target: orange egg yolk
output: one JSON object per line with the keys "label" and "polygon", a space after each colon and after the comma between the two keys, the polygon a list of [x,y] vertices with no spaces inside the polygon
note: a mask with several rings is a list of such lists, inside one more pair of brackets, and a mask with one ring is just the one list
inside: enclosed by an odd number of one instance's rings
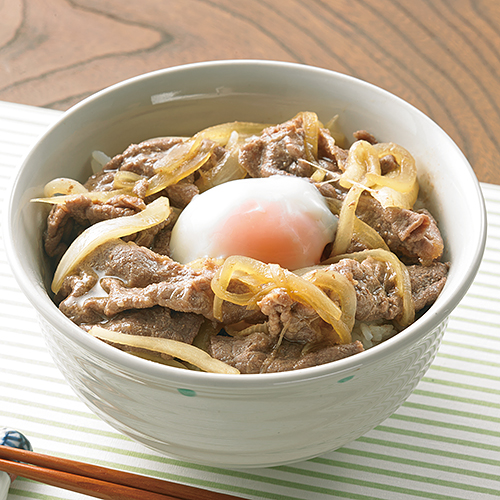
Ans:
{"label": "orange egg yolk", "polygon": [[228,217],[218,233],[214,237],[217,241],[216,248],[223,249],[224,255],[242,255],[256,259],[266,263],[275,263],[285,268],[293,270],[319,263],[325,244],[325,237],[323,229],[309,214],[284,212],[280,203],[270,203],[263,208],[260,204],[251,201],[242,205],[239,211]]}

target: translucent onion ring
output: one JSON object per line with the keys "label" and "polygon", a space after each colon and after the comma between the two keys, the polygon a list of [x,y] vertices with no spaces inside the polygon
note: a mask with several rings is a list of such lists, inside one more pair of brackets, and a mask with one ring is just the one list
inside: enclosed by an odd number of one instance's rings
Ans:
{"label": "translucent onion ring", "polygon": [[366,177],[371,184],[379,187],[386,186],[402,193],[406,193],[412,190],[417,178],[417,171],[414,158],[406,149],[399,145],[392,143],[379,143],[372,146],[374,153],[379,158],[388,155],[394,156],[400,168],[382,175],[378,172],[367,172]]}
{"label": "translucent onion ring", "polygon": [[[369,249],[381,248],[388,251],[390,251],[386,243],[377,231],[357,217],[354,218],[353,229],[353,238],[363,246]],[[326,201],[330,209],[335,215],[339,215],[342,207],[342,201],[332,198],[325,198]]]}
{"label": "translucent onion ring", "polygon": [[354,327],[357,303],[356,293],[353,284],[343,275],[330,269],[321,268],[311,270],[302,275],[303,278],[309,281],[325,291],[328,291],[331,298],[331,293],[340,304],[342,315],[340,319],[334,326],[341,339],[341,343],[347,343],[351,342],[351,332]]}
{"label": "translucent onion ring", "polygon": [[128,189],[132,190],[137,182],[143,180],[147,178],[134,172],[124,170],[120,170],[115,173],[113,181],[114,188],[119,189]]}
{"label": "translucent onion ring", "polygon": [[[232,256],[227,258],[212,279],[211,286],[217,300],[214,303],[214,315],[217,319],[222,320],[222,302],[226,301],[253,308],[257,306],[257,302],[272,290],[276,288],[284,288],[291,298],[314,309],[323,320],[333,326],[340,343],[347,343],[351,341],[350,332],[352,328],[345,324],[342,318],[343,311],[322,288],[326,287],[331,292],[339,296],[345,283],[331,274],[322,276],[321,287],[311,281],[275,264],[266,264],[251,258],[240,256]],[[228,292],[229,283],[234,279],[243,282],[250,290],[242,293]],[[311,273],[311,277],[317,276]]]}
{"label": "translucent onion ring", "polygon": [[302,112],[298,114],[302,119],[304,131],[304,146],[307,160],[314,163],[317,161],[318,153],[318,139],[320,124],[316,113],[310,112]]}
{"label": "translucent onion ring", "polygon": [[67,178],[56,178],[47,183],[44,187],[44,197],[48,198],[57,195],[88,194],[88,189],[84,187],[81,183],[75,180]]}
{"label": "translucent onion ring", "polygon": [[233,132],[237,132],[241,139],[246,138],[251,136],[261,134],[264,129],[270,126],[270,124],[257,123],[251,122],[243,122],[235,121],[233,122],[228,122],[206,128],[197,133],[193,137],[210,140],[221,146],[225,146],[229,140]]}
{"label": "translucent onion ring", "polygon": [[191,151],[180,164],[176,165],[176,170],[174,170],[170,167],[161,170],[148,180],[148,186],[146,192],[146,197],[161,191],[167,187],[175,184],[181,180],[187,177],[196,171],[207,162],[211,155],[216,144],[212,143],[208,146],[199,145],[195,153],[191,156]]}
{"label": "translucent onion ring", "polygon": [[240,136],[237,131],[233,131],[226,145],[226,153],[211,170],[200,170],[200,178],[195,182],[201,193],[213,187],[224,183],[233,180],[241,179],[245,177],[247,173],[245,169],[239,164]]}
{"label": "translucent onion ring", "polygon": [[[384,207],[391,206],[399,206],[403,208],[409,208],[410,201],[412,207],[418,193],[417,171],[414,158],[405,148],[393,143],[380,143],[373,145],[362,139],[354,143],[349,150],[346,169],[342,175],[339,182],[341,186],[347,189],[357,182],[371,189],[372,195],[381,202]],[[396,160],[399,168],[382,175],[380,165],[380,158],[391,154]],[[380,195],[377,194],[380,189]]]}
{"label": "translucent onion ring", "polygon": [[239,370],[219,360],[212,357],[205,351],[195,346],[180,341],[164,338],[125,334],[100,327],[95,326],[90,329],[89,333],[98,338],[105,341],[126,346],[139,348],[158,353],[163,353],[183,360],[197,367],[206,372],[225,374],[240,374]]}
{"label": "translucent onion ring", "polygon": [[56,205],[62,205],[69,201],[72,201],[82,196],[94,202],[106,202],[112,198],[119,195],[131,195],[133,194],[131,189],[125,188],[127,189],[118,189],[110,191],[89,191],[77,194],[59,195],[43,198],[36,198],[29,201],[34,202],[38,202]]}
{"label": "translucent onion ring", "polygon": [[337,230],[332,251],[332,255],[338,255],[346,252],[352,240],[354,232],[355,214],[359,199],[365,188],[362,184],[354,184],[349,190],[343,201],[340,212]]}
{"label": "translucent onion ring", "polygon": [[375,152],[372,145],[366,141],[362,140],[358,140],[349,148],[345,171],[341,176],[339,182],[341,186],[347,189],[357,182],[367,187],[371,187],[376,184],[372,177],[381,175],[379,158]]}

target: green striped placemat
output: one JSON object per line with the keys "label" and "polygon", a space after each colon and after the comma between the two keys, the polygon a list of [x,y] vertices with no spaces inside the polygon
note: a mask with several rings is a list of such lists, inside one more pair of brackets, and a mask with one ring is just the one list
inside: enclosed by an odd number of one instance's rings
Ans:
{"label": "green striped placemat", "polygon": [[[413,394],[398,411],[375,429],[351,444],[321,457],[292,465],[266,469],[239,471],[200,466],[163,457],[121,435],[97,418],[77,399],[50,358],[40,334],[34,312],[18,288],[6,261],[3,244],[0,239],[0,425],[15,428],[26,434],[37,451],[231,493],[250,499],[289,499],[320,500],[332,498],[364,500],[457,499],[500,499],[500,290],[500,187],[483,184],[489,218],[489,231],[485,258],[476,280],[466,297],[453,314],[436,360]],[[8,180],[32,143],[60,114],[56,111],[0,102],[0,199],[5,199]],[[85,496],[18,478],[11,487],[8,500],[33,499],[79,499]]]}

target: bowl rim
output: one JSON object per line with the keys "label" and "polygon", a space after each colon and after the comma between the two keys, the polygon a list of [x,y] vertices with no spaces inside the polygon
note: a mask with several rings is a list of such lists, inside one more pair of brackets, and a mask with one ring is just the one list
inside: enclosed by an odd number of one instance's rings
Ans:
{"label": "bowl rim", "polygon": [[[74,342],[117,367],[150,379],[167,381],[185,386],[250,389],[301,383],[314,379],[333,376],[338,378],[376,362],[406,348],[444,321],[463,298],[473,281],[482,259],[486,243],[486,208],[480,185],[467,159],[447,133],[425,114],[406,101],[386,90],[358,78],[331,70],[300,63],[253,59],[228,59],[185,64],[156,70],[127,79],[103,89],[82,100],[63,113],[36,141],[24,157],[11,180],[3,212],[3,226],[5,250],[14,276],[23,292],[39,315]],[[30,283],[30,277],[24,268],[13,245],[13,229],[14,193],[27,163],[38,147],[53,130],[85,106],[123,87],[135,85],[141,81],[173,73],[217,68],[230,66],[237,67],[261,66],[298,71],[304,71],[341,80],[369,88],[372,93],[397,101],[399,105],[408,110],[436,128],[461,157],[470,177],[474,196],[479,206],[480,217],[478,221],[480,238],[469,266],[463,273],[455,292],[445,299],[437,300],[424,315],[402,332],[378,345],[363,352],[337,361],[303,369],[276,373],[234,375],[209,373],[183,370],[136,357],[111,346],[89,335],[60,312],[47,293]]]}

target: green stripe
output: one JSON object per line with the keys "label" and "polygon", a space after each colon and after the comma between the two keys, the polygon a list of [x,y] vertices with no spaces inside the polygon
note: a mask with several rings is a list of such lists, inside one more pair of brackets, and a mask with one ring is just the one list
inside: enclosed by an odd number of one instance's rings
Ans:
{"label": "green stripe", "polygon": [[[0,373],[4,373],[9,374],[12,376],[18,376],[31,378],[35,375],[26,371],[18,370],[7,369],[1,368]],[[53,377],[36,373],[37,380],[43,380],[48,382],[55,383],[66,386],[69,385],[61,378]],[[31,363],[36,366],[43,366],[46,365],[42,362]],[[20,390],[25,390],[29,389],[29,387],[22,386]],[[48,366],[53,366],[52,364]]]}
{"label": "green stripe", "polygon": [[442,372],[451,373],[463,376],[469,377],[473,377],[496,381],[500,382],[500,376],[493,375],[482,373],[475,372],[464,370],[452,368],[451,367],[439,366],[434,364],[431,366],[431,370],[442,371]]}
{"label": "green stripe", "polygon": [[475,399],[452,395],[450,394],[437,393],[429,391],[422,390],[417,388],[413,392],[414,395],[418,395],[428,397],[452,401],[460,403],[469,404],[491,408],[496,408],[500,409],[500,403],[495,403],[493,402]]}
{"label": "green stripe", "polygon": [[39,500],[55,500],[55,498],[59,498],[62,500],[65,498],[67,499],[67,494],[63,497],[58,495],[59,496],[41,494],[36,491],[28,491],[22,490],[17,487],[15,487],[20,485],[19,481],[25,482],[29,484],[34,482],[20,477],[15,481],[13,488],[12,486],[9,490],[9,496],[14,495],[21,497],[29,498],[33,498]]}
{"label": "green stripe", "polygon": [[477,386],[449,381],[432,378],[427,377],[423,377],[422,381],[430,383],[435,384],[462,389],[480,392],[491,394],[500,395],[500,390],[495,389],[491,388]]}
{"label": "green stripe", "polygon": [[[373,496],[358,495],[347,492],[339,492],[330,488],[323,488],[312,485],[305,485],[295,482],[241,471],[229,470],[194,464],[151,454],[117,450],[111,447],[102,446],[89,443],[82,443],[87,447],[115,453],[128,457],[134,457],[193,470],[206,472],[219,475],[283,487],[301,491],[316,492],[350,499],[365,500],[371,500]],[[289,496],[284,497],[283,494],[261,491],[254,488],[249,488],[236,485],[223,484],[215,480],[187,477],[182,475],[140,467],[100,460],[96,460],[92,463],[103,466],[117,468],[131,472],[150,475],[172,481],[177,481],[205,488],[218,489],[233,493],[258,495],[263,498],[279,500],[285,498],[302,498]],[[59,456],[78,460],[80,458],[67,454]],[[68,443],[68,440],[60,439],[63,443]]]}
{"label": "green stripe", "polygon": [[[442,471],[447,473],[480,478],[493,481],[500,481],[500,477],[498,474],[494,474],[446,465],[439,463],[431,463],[428,461],[420,461],[392,455],[388,455],[362,450],[346,448],[339,448],[336,452],[363,458],[368,459],[391,462],[392,463],[400,464],[411,467],[415,467]],[[313,463],[320,459],[312,459]]]}
{"label": "green stripe", "polygon": [[395,442],[371,437],[363,436],[358,438],[357,442],[372,445],[387,447],[404,450],[409,452],[413,452],[448,458],[449,459],[476,463],[496,467],[500,467],[500,459],[494,459],[465,454],[458,453],[447,450],[436,449],[407,443]]}
{"label": "green stripe", "polygon": [[[77,431],[104,437],[118,438],[125,440],[129,440],[131,439],[120,433],[100,430],[89,427],[84,427],[80,425],[73,425],[66,423],[57,422],[49,418],[45,418],[37,417],[32,414],[27,414],[21,415],[18,413],[10,412],[2,410],[2,417],[15,418],[21,418],[25,421],[41,424],[51,427]],[[39,436],[47,439],[47,434],[43,434]],[[57,440],[53,435],[51,440]],[[109,449],[116,451],[113,447]],[[63,441],[67,443],[67,440]]]}
{"label": "green stripe", "polygon": [[[497,259],[495,258],[490,258],[487,253],[485,255],[482,260],[482,266],[486,266],[484,265],[487,264],[498,265],[499,263]],[[492,271],[491,273],[489,272],[486,274],[496,275],[494,276],[498,275],[496,272]]]}
{"label": "green stripe", "polygon": [[403,405],[404,407],[438,413],[447,415],[451,415],[465,418],[474,419],[491,422],[500,423],[500,417],[495,416],[464,411],[451,409],[452,408],[446,408],[407,401]]}
{"label": "green stripe", "polygon": [[457,424],[447,421],[443,422],[438,420],[424,418],[411,415],[405,415],[396,413],[390,416],[388,420],[397,420],[430,426],[440,428],[452,429],[457,431],[486,436],[500,437],[500,431],[494,431],[492,430],[479,428],[475,426],[470,426],[461,424]]}
{"label": "green stripe", "polygon": [[458,316],[458,308],[452,315],[450,319],[456,321],[475,324],[473,325],[478,326],[483,326],[496,328],[498,327],[498,323],[485,321],[477,319],[478,318],[469,318],[461,316]]}
{"label": "green stripe", "polygon": [[2,324],[0,327],[0,331],[4,331],[7,335],[14,332],[27,337],[39,338],[41,337],[40,332],[36,331],[19,328],[10,325],[7,327]]}
{"label": "green stripe", "polygon": [[[455,499],[456,497],[448,495],[444,495],[431,492],[396,486],[388,484],[381,484],[359,479],[352,478],[315,471],[306,470],[291,466],[283,466],[277,468],[280,470],[325,480],[335,481],[339,483],[348,484],[398,493],[407,495],[411,494],[419,497],[437,500],[445,500]],[[438,480],[427,477],[426,478],[398,471],[391,471],[384,469],[380,469],[373,467],[369,467],[332,461],[321,457],[316,459],[312,459],[313,462],[320,463],[324,465],[332,465],[359,471],[377,474],[388,477],[392,477],[432,484],[463,490],[475,491],[490,494],[500,494],[500,490],[496,490],[488,488],[473,487],[463,483],[457,483],[450,481]]]}
{"label": "green stripe", "polygon": [[18,315],[16,315],[10,314],[4,311],[2,313],[2,318],[9,318],[13,320],[15,322],[25,322],[32,323],[37,326],[38,326],[38,321],[36,317],[23,316],[21,319]]}
{"label": "green stripe", "polygon": [[57,406],[50,405],[39,403],[35,403],[32,401],[23,401],[17,398],[12,398],[6,397],[2,394],[2,401],[5,401],[20,405],[21,406],[27,406],[31,409],[36,408],[57,413],[66,414],[76,416],[83,418],[88,418],[94,420],[98,420],[97,416],[90,412],[86,412],[64,408]]}
{"label": "green stripe", "polygon": [[[40,359],[33,358],[20,357],[5,355],[0,354],[0,359],[7,359],[11,361],[16,361],[21,367],[27,365],[44,367],[48,368],[57,369],[53,362],[48,361],[44,361]],[[59,378],[49,377],[54,381],[63,381],[63,378]],[[17,373],[20,374],[27,374],[27,372],[18,370]],[[49,354],[45,352],[44,355],[49,356]],[[39,377],[38,372],[35,376]],[[1,369],[0,372],[5,370]],[[12,372],[16,374],[16,371]],[[29,377],[29,371],[27,375]],[[40,349],[37,350],[40,351]]]}
{"label": "green stripe", "polygon": [[[470,305],[466,302],[461,302],[457,308],[457,310],[465,309],[474,311],[478,313],[495,314],[500,314],[500,311],[490,308],[479,307],[475,305]],[[484,297],[480,295],[471,293],[467,295],[467,298],[470,299],[476,298],[487,301],[492,302],[491,307],[495,306],[497,302],[500,302],[500,298],[496,299],[491,297]]]}
{"label": "green stripe", "polygon": [[[480,282],[476,277],[476,279],[473,284],[473,288],[470,289],[483,288],[488,288],[498,290],[500,289],[500,285],[495,284],[491,283],[486,283]],[[489,276],[493,273],[487,272],[486,274],[486,272],[484,274]],[[480,273],[478,273],[478,276],[480,276]],[[468,298],[470,292],[467,295]]]}
{"label": "green stripe", "polygon": [[[328,459],[321,457],[312,460],[313,462],[334,467],[340,467],[355,470],[360,472],[371,473],[389,477],[396,477],[404,480],[432,484],[448,488],[472,491],[479,493],[492,494],[500,495],[500,490],[469,485],[465,483],[435,478],[394,470],[390,470],[383,468],[378,468],[371,466],[365,466],[358,464],[346,463]],[[330,474],[317,472],[314,471],[310,476],[325,479],[329,478]],[[305,475],[302,470],[295,467],[287,467],[289,471]],[[499,482],[500,479],[490,474]],[[401,491],[407,491],[405,488]]]}
{"label": "green stripe", "polygon": [[487,353],[492,354],[496,354],[500,355],[500,349],[493,349],[490,347],[486,347],[474,345],[465,344],[448,340],[445,338],[442,342],[443,346],[444,345],[461,348],[468,350]]}
{"label": "green stripe", "polygon": [[[499,342],[500,340],[499,336],[494,334],[492,335],[475,332],[454,327],[450,327],[448,326],[446,331],[449,332],[455,333],[460,335],[489,340],[496,342]],[[446,339],[448,337],[445,337],[445,341]]]}
{"label": "green stripe", "polygon": [[[30,343],[20,342],[4,339],[2,341],[2,346],[6,346],[23,349],[32,350],[36,351],[38,354],[42,350],[48,354],[44,344],[37,345]],[[38,333],[37,335],[30,335],[30,337],[41,337]],[[0,353],[0,357],[6,357],[11,358],[11,356],[5,356]],[[20,359],[26,361],[26,358],[15,358]],[[5,333],[12,333],[12,330],[8,329],[10,331]],[[33,341],[30,338],[25,340]],[[54,362],[50,364],[54,367]]]}
{"label": "green stripe", "polygon": [[460,439],[453,437],[448,437],[440,435],[421,432],[408,429],[403,429],[392,427],[385,425],[378,425],[375,430],[392,434],[407,436],[422,439],[434,441],[456,445],[460,445],[466,447],[494,451],[498,453],[500,452],[500,446]]}
{"label": "green stripe", "polygon": [[444,358],[463,362],[495,367],[500,368],[500,361],[499,363],[491,361],[482,360],[478,359],[468,358],[461,356],[454,355],[438,351],[437,358]]}

